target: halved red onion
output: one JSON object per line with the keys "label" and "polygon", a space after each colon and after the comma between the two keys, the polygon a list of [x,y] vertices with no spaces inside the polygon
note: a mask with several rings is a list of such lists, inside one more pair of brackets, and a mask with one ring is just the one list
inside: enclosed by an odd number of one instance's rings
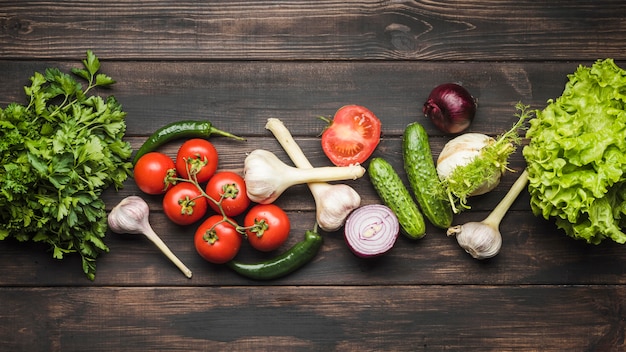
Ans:
{"label": "halved red onion", "polygon": [[360,207],[353,211],[346,220],[344,228],[344,236],[347,243],[352,252],[359,257],[366,258],[379,256],[389,251],[394,245],[398,237],[400,228],[398,220],[396,216],[391,209],[386,206],[379,204],[372,204]]}

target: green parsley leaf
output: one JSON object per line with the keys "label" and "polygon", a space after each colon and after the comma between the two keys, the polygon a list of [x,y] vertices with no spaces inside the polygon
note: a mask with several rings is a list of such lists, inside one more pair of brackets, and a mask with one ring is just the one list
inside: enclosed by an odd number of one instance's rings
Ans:
{"label": "green parsley leaf", "polygon": [[132,166],[130,162],[131,148],[123,139],[126,128],[125,119],[126,114],[116,99],[111,96],[105,98],[85,94],[96,86],[108,86],[116,82],[109,76],[99,73],[100,60],[89,50],[81,68],[71,69],[72,74],[86,82],[85,88],[76,78],[55,68],[48,68],[43,73],[35,72],[31,78],[31,85],[23,88],[29,100],[28,106],[11,102],[4,110],[0,109],[0,200],[0,240],[12,238],[22,241],[42,242],[49,245],[54,258],[61,259],[68,255],[76,253],[81,256],[82,268],[87,277],[93,281],[96,271],[96,260],[99,255],[109,251],[104,239],[107,228],[105,204],[100,198],[103,191],[110,186],[119,189],[130,174]]}

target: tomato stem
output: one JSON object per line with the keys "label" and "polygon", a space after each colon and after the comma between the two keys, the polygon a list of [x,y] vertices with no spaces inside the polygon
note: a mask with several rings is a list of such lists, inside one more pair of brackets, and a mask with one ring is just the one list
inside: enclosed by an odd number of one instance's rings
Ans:
{"label": "tomato stem", "polygon": [[255,218],[254,221],[254,225],[250,227],[249,228],[248,230],[253,233],[259,238],[263,237],[264,232],[269,229],[269,225],[265,219],[260,220],[260,221]]}
{"label": "tomato stem", "polygon": [[[220,223],[226,222],[233,226],[237,232],[245,236],[247,235],[248,228],[240,226],[226,215],[222,205],[223,200],[227,198],[234,198],[239,194],[240,190],[235,183],[224,185],[220,194],[220,198],[218,201],[206,193],[204,189],[197,180],[196,175],[189,172],[189,163],[186,163],[186,166],[189,178],[183,178],[169,175],[165,178],[173,184],[180,182],[187,182],[196,186],[200,193],[200,196],[190,199],[181,200],[179,203],[184,202],[186,203],[198,198],[203,197],[217,206],[222,219],[214,224],[206,233],[213,232]],[[213,236],[212,242],[205,236],[205,240],[210,243],[213,243],[217,240],[217,235]],[[180,211],[185,213],[185,207]]]}
{"label": "tomato stem", "polygon": [[324,116],[319,115],[321,116],[316,116],[327,124],[320,134],[319,133],[318,137],[321,136],[326,129],[329,128],[333,121],[332,119]]}

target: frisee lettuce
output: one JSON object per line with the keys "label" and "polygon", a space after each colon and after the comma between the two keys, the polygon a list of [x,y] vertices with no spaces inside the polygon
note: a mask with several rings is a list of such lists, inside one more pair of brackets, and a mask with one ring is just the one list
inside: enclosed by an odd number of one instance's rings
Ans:
{"label": "frisee lettuce", "polygon": [[511,171],[508,167],[508,162],[509,158],[516,150],[521,141],[518,130],[522,129],[525,122],[530,117],[531,113],[528,106],[518,102],[515,107],[517,112],[514,114],[518,119],[514,125],[507,131],[496,137],[492,143],[481,149],[479,155],[466,164],[456,167],[448,177],[442,181],[443,188],[446,190],[447,196],[454,213],[459,213],[466,209],[470,209],[468,202],[469,196],[485,183],[485,180],[495,180],[492,182],[499,182],[501,174],[508,170]]}
{"label": "frisee lettuce", "polygon": [[82,259],[82,269],[90,280],[95,278],[97,256],[109,250],[103,239],[107,228],[105,204],[100,197],[104,189],[110,186],[120,188],[129,175],[132,165],[129,160],[131,153],[130,144],[122,140],[126,129],[125,120],[126,114],[116,99],[111,96],[106,98],[86,94],[95,87],[106,87],[116,82],[100,72],[100,60],[89,50],[81,68],[72,68],[72,73],[88,82],[85,88],[72,76],[50,67],[43,73],[35,72],[31,79],[31,85],[23,88],[29,100],[27,104],[12,103],[0,111],[0,197],[0,240],[14,238],[20,241],[44,242],[50,246],[54,258],[61,259],[68,253],[79,253]]}
{"label": "frisee lettuce", "polygon": [[620,244],[626,243],[626,235],[622,230],[626,222],[626,133],[626,71],[617,66],[612,59],[597,60],[590,68],[580,65],[574,73],[568,75],[568,81],[561,96],[550,100],[544,110],[536,112],[536,118],[530,120],[530,126],[526,133],[529,143],[522,151],[528,165],[530,202],[533,213],[546,219],[554,219],[557,226],[570,236],[596,245],[608,238]]}

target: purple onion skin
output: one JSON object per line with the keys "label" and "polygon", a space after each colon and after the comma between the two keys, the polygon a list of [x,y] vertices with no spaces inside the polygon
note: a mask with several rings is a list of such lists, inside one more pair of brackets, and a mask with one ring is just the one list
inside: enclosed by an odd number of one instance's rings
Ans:
{"label": "purple onion skin", "polygon": [[463,87],[455,83],[445,83],[434,88],[431,92],[423,108],[424,115],[432,121],[439,130],[451,134],[457,134],[469,128],[474,118],[476,112],[477,106],[475,98]]}

